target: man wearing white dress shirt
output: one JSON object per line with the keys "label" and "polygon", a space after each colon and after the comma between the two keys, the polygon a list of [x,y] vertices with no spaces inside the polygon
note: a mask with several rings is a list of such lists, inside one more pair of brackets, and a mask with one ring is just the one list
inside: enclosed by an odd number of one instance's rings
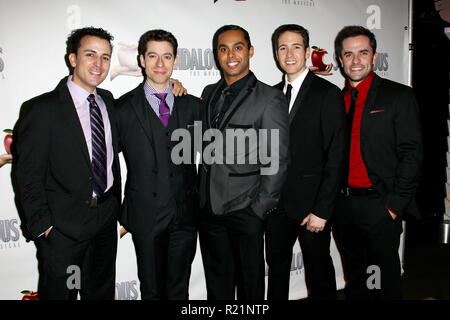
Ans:
{"label": "man wearing white dress shirt", "polygon": [[289,102],[290,140],[290,155],[291,159],[287,179],[284,185],[277,213],[266,220],[266,250],[269,269],[268,288],[268,300],[287,300],[289,296],[290,271],[293,245],[298,238],[302,251],[305,269],[305,277],[309,299],[336,299],[336,287],[334,267],[330,254],[330,221],[339,192],[344,170],[347,146],[346,120],[342,94],[338,87],[310,72],[306,66],[306,60],[310,57],[309,36],[307,29],[297,25],[282,25],[273,32],[272,39],[273,48],[279,66],[284,74],[284,80],[275,86],[284,92]]}

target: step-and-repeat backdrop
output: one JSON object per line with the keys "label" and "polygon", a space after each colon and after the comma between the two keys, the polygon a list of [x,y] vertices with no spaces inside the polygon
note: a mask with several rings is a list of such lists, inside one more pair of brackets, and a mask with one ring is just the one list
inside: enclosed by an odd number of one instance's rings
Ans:
{"label": "step-and-repeat backdrop", "polygon": [[[223,24],[238,24],[248,30],[256,53],[251,60],[251,69],[260,80],[269,84],[276,84],[282,78],[272,55],[270,38],[275,28],[282,24],[295,23],[305,26],[310,32],[310,44],[325,49],[328,53],[323,57],[324,63],[334,63],[333,74],[325,78],[342,88],[344,81],[334,58],[334,37],[344,25],[362,25],[372,30],[377,36],[379,57],[375,69],[380,76],[408,84],[409,74],[408,35],[409,7],[408,0],[233,0],[129,0],[125,1],[113,0],[18,0],[14,1],[0,0],[0,129],[12,128],[16,122],[21,104],[30,98],[53,89],[62,77],[69,74],[64,62],[66,38],[72,29],[87,26],[99,26],[111,32],[115,38],[110,74],[101,87],[109,90],[117,97],[134,88],[142,79],[136,60],[138,38],[145,31],[156,28],[166,29],[176,36],[179,43],[177,68],[172,76],[180,80],[191,94],[198,96],[206,85],[217,81],[221,75],[214,63],[211,45],[214,32]],[[0,168],[0,299],[22,299],[21,290],[36,290],[38,278],[35,246],[33,242],[26,242],[21,230],[21,222],[16,210],[10,176],[10,164]],[[140,299],[134,249],[131,237],[129,233],[119,240],[118,247],[116,290],[116,300]],[[292,256],[290,299],[306,297],[302,254],[297,243]],[[200,249],[193,262],[190,291],[190,299],[206,299],[206,291]],[[339,288],[343,288],[344,281],[339,254],[333,240],[331,248]],[[121,158],[124,181],[126,176],[126,166]]]}

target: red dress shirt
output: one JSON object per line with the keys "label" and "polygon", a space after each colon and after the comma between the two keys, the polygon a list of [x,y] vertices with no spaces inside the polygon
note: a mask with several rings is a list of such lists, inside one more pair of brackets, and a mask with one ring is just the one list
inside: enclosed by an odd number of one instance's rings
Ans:
{"label": "red dress shirt", "polygon": [[[372,185],[367,173],[366,167],[361,155],[360,136],[360,131],[362,114],[364,106],[374,73],[372,71],[365,79],[356,86],[358,93],[355,105],[355,110],[351,134],[350,155],[348,186],[354,188],[370,188]],[[348,112],[350,105],[351,96],[350,92],[353,87],[347,81],[347,90],[345,93],[344,98],[346,110]]]}

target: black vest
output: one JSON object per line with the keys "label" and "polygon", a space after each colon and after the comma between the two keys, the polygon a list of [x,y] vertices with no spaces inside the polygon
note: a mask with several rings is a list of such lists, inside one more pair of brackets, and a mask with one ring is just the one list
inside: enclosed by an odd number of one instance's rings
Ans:
{"label": "black vest", "polygon": [[174,165],[171,159],[171,151],[177,142],[178,141],[172,142],[171,139],[172,132],[179,127],[179,121],[177,111],[174,107],[167,128],[162,124],[158,117],[152,109],[148,108],[150,122],[154,144],[156,161],[156,189],[158,205],[164,207],[174,200],[177,204],[184,200],[185,194],[183,171],[182,165]]}

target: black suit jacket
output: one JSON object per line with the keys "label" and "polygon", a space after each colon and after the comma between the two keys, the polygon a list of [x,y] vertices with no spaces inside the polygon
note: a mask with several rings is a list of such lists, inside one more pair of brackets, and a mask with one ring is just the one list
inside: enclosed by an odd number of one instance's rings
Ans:
{"label": "black suit jacket", "polygon": [[[245,86],[234,100],[224,115],[219,129],[223,134],[228,130],[234,131],[240,129],[244,132],[253,128],[258,136],[260,129],[265,129],[269,132],[273,129],[278,130],[279,140],[274,142],[278,148],[276,154],[278,158],[274,156],[270,165],[274,168],[278,168],[277,173],[265,175],[262,171],[264,167],[269,167],[258,160],[254,164],[247,160],[244,164],[237,164],[235,159],[231,164],[226,161],[230,156],[226,147],[224,147],[223,164],[213,164],[209,166],[202,165],[200,169],[200,192],[201,204],[205,205],[206,197],[210,197],[211,208],[214,214],[220,215],[250,207],[254,213],[262,219],[274,210],[279,200],[282,186],[286,177],[288,162],[289,129],[286,99],[281,92],[261,82],[251,73]],[[203,130],[211,129],[211,101],[225,80],[221,79],[218,83],[206,86],[201,96],[207,105],[203,115]],[[250,152],[248,147],[240,149],[235,145],[230,148],[236,158],[248,159]],[[260,138],[258,150],[264,145],[271,151],[272,145],[271,139],[264,141]],[[205,186],[209,177],[209,193]]]}
{"label": "black suit jacket", "polygon": [[[339,195],[347,151],[347,134],[345,112],[345,108],[341,91],[338,87],[308,71],[289,115],[290,123],[290,152],[291,160],[287,180],[284,186],[280,206],[285,209],[289,217],[296,219],[301,222],[308,214],[312,213],[321,218],[328,220],[332,217],[335,204]],[[284,81],[276,85],[278,89],[283,90]]]}
{"label": "black suit jacket", "polygon": [[[90,159],[83,131],[71,96],[67,87],[67,76],[58,85],[54,90],[34,98],[24,103],[21,109],[20,116],[14,128],[14,169],[20,201],[28,229],[34,238],[40,235],[52,226],[62,233],[71,238],[76,239],[83,237],[83,229],[93,222],[89,213],[93,189],[93,176]],[[106,105],[111,126],[114,155],[113,168],[114,182],[112,191],[119,201],[121,196],[120,168],[117,155],[118,147],[112,94],[108,91],[97,88],[97,92],[103,99]],[[111,212],[112,215],[118,216],[118,212]]]}
{"label": "black suit jacket", "polygon": [[[118,128],[120,139],[120,147],[127,165],[127,177],[121,213],[120,222],[128,230],[132,232],[149,232],[156,222],[155,218],[161,209],[158,197],[162,197],[157,181],[158,172],[156,158],[157,149],[149,119],[149,108],[152,113],[151,107],[146,99],[142,82],[138,87],[120,97],[116,103]],[[188,223],[195,219],[198,197],[196,191],[197,174],[194,160],[194,152],[192,147],[192,159],[191,164],[181,164],[183,173],[184,192],[176,196],[185,208],[182,219]],[[202,104],[201,100],[191,95],[185,95],[180,97],[175,97],[174,106],[172,113],[177,113],[179,128],[187,129],[191,136],[193,144],[194,136],[194,121],[200,121]]]}
{"label": "black suit jacket", "polygon": [[364,107],[361,122],[361,153],[370,181],[382,196],[386,207],[395,213],[401,216],[405,213],[414,218],[420,218],[420,214],[414,198],[419,181],[423,154],[423,150],[419,110],[413,91],[410,87],[374,75]]}

